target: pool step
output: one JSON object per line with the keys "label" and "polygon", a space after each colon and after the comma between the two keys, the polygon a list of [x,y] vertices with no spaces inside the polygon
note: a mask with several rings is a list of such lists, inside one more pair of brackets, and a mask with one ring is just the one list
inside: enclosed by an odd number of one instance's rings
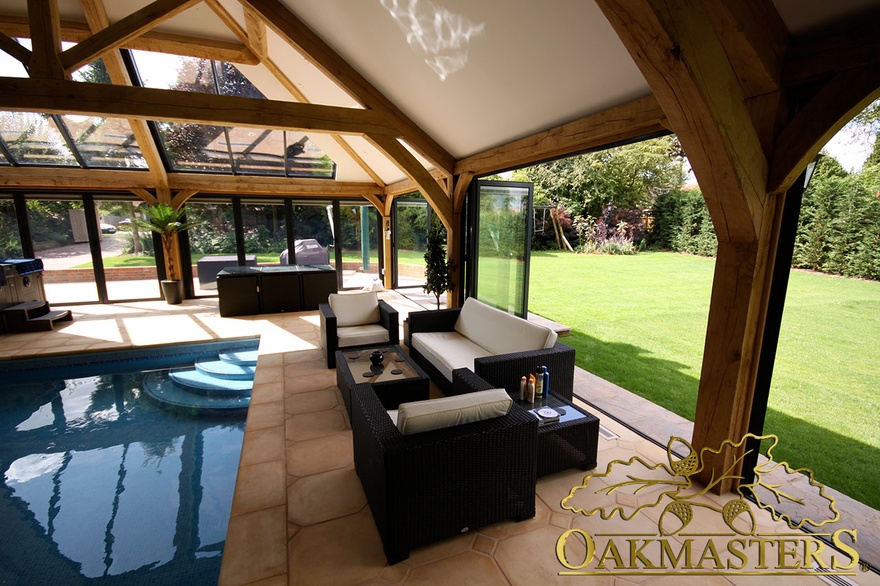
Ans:
{"label": "pool step", "polygon": [[257,350],[233,350],[219,353],[216,357],[210,356],[197,359],[191,367],[179,367],[151,372],[145,375],[143,383],[146,394],[164,406],[202,413],[228,413],[246,409],[249,405],[257,359]]}
{"label": "pool step", "polygon": [[160,402],[164,406],[197,412],[201,414],[214,414],[239,412],[248,408],[250,401],[250,394],[205,394],[195,393],[177,384],[167,376],[167,371],[153,371],[145,375],[143,382],[144,391],[152,398]]}
{"label": "pool step", "polygon": [[188,367],[170,369],[168,376],[177,384],[200,394],[212,394],[216,395],[250,393],[253,386],[253,375],[245,379],[216,376],[196,368]]}

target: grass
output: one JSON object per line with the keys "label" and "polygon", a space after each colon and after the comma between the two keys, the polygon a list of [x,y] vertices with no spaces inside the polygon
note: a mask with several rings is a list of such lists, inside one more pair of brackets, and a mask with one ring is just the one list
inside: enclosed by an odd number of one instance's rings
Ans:
{"label": "grass", "polygon": [[[880,376],[880,283],[795,271],[791,275],[764,432],[778,435],[781,443],[774,452],[776,459],[813,470],[818,480],[876,509],[880,509],[880,395],[875,388]],[[643,253],[633,256],[605,256],[539,252],[532,255],[529,310],[572,327],[572,336],[562,341],[576,348],[578,366],[693,421],[715,260],[669,253]]]}

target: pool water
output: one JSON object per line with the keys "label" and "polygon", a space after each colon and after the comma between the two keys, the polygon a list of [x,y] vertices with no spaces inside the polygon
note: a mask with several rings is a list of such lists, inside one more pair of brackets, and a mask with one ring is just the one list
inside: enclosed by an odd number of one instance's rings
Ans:
{"label": "pool water", "polygon": [[98,364],[85,364],[81,355],[70,365],[54,359],[54,371],[36,361],[31,369],[0,364],[0,528],[0,584],[217,584],[244,430],[244,414],[193,416],[166,409],[142,391],[145,374],[159,367],[193,360],[195,349],[177,349],[154,355],[135,355],[129,360],[121,352],[93,357]]}

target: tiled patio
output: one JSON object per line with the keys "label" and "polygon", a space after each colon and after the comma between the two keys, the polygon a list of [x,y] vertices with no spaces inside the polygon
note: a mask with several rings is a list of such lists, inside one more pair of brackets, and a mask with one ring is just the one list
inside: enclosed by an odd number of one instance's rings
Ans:
{"label": "tiled patio", "polygon": [[[598,558],[609,534],[616,534],[624,561],[631,555],[623,535],[656,534],[663,505],[645,510],[630,521],[584,516],[562,508],[561,501],[584,480],[584,472],[573,470],[545,477],[538,481],[535,519],[489,526],[412,552],[409,560],[387,567],[376,530],[352,463],[351,435],[333,372],[325,368],[319,348],[318,312],[221,319],[214,299],[188,301],[179,306],[148,302],[73,307],[75,320],[53,332],[0,336],[0,359],[61,352],[70,352],[260,335],[260,354],[252,402],[248,417],[220,584],[447,584],[452,583],[501,584],[575,583],[580,580],[610,584],[663,583],[771,584],[793,581],[821,584],[819,577],[746,576],[753,563],[727,575],[666,576],[644,571],[641,575],[560,575],[568,570],[556,558],[556,541],[569,529],[584,530],[596,538]],[[690,438],[689,423],[578,368],[576,392],[635,427],[665,438],[673,434]],[[667,538],[677,552],[689,541],[696,555],[705,557],[704,567],[711,569],[715,562],[705,547],[710,532],[722,551],[731,538],[719,515],[704,507],[719,508],[732,499],[710,495],[692,498],[694,517],[686,532]],[[650,463],[667,462],[667,451],[599,412],[603,427],[619,437],[600,440],[598,473],[604,471],[609,462],[638,456]],[[571,503],[582,508],[642,505],[662,497],[657,488],[637,493],[622,491],[607,498],[577,490]],[[860,523],[858,549],[875,546],[880,535],[877,511],[841,506],[841,527],[853,527],[856,520]],[[775,535],[793,532],[761,511],[754,515],[761,532]],[[420,308],[416,303],[390,291],[381,294],[404,314]],[[880,585],[880,575],[853,570],[845,579],[857,584]],[[572,564],[585,552],[574,537],[565,549]],[[614,477],[627,472],[654,479],[656,473],[615,466]],[[831,551],[827,547],[821,558],[828,561]],[[608,566],[614,567],[613,556],[608,553]]]}

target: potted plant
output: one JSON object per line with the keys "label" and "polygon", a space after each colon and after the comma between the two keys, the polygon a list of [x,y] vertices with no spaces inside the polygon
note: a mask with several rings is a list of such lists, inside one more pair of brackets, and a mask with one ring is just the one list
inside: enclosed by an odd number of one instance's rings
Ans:
{"label": "potted plant", "polygon": [[177,234],[186,231],[197,224],[183,221],[184,211],[165,204],[155,204],[139,208],[145,217],[136,220],[136,226],[160,234],[164,258],[166,278],[161,281],[163,296],[168,304],[178,304],[182,301],[183,293],[181,269],[176,261]]}
{"label": "potted plant", "polygon": [[448,260],[445,246],[446,232],[443,226],[435,217],[426,239],[426,250],[424,256],[426,266],[425,270],[426,282],[423,288],[424,292],[435,294],[438,310],[440,307],[440,295],[453,290],[454,286],[452,272],[454,268],[452,261]]}

